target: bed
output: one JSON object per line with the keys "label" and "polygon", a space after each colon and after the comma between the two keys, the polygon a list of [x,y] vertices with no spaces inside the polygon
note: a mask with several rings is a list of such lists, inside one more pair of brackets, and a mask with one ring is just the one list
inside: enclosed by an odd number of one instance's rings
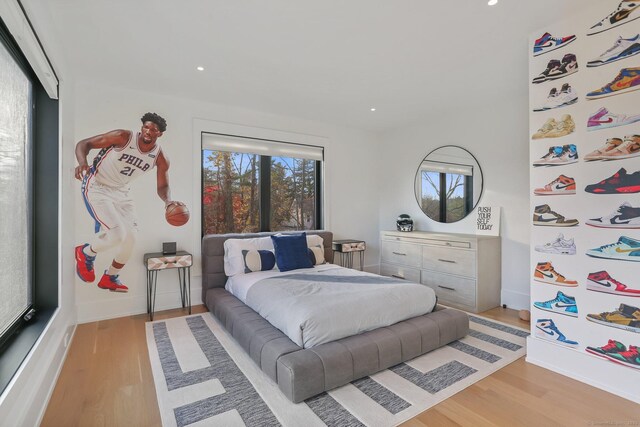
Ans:
{"label": "bed", "polygon": [[[275,382],[286,397],[295,403],[419,356],[463,337],[468,333],[469,325],[468,317],[464,312],[437,306],[431,312],[413,317],[385,326],[338,338],[321,333],[321,338],[295,334],[295,328],[278,324],[271,314],[281,311],[270,306],[257,305],[237,289],[243,284],[236,282],[234,292],[271,320],[279,329],[238,298],[224,288],[228,280],[224,268],[224,242],[229,239],[248,239],[269,236],[275,233],[256,233],[252,234],[238,234],[206,235],[202,241],[203,275],[202,297],[205,305],[244,349],[258,366]],[[333,262],[332,233],[325,231],[313,231],[306,234],[320,236],[323,240],[324,256],[328,263]],[[317,269],[321,281],[329,280],[326,275],[333,277],[350,274],[332,265]],[[282,284],[277,283],[285,279],[274,276],[261,282],[274,282],[268,292],[272,296]],[[381,288],[388,284],[387,279],[376,275],[379,279]],[[299,276],[298,271],[293,271],[286,278]],[[410,291],[410,287],[403,287],[402,290]],[[419,306],[410,310],[423,310]],[[245,275],[255,277],[256,273]],[[342,330],[341,334],[351,334]]]}

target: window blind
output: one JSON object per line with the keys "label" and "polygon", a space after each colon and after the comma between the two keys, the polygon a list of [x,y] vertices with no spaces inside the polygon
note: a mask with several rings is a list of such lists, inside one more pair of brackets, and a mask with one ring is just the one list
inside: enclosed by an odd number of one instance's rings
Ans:
{"label": "window blind", "polygon": [[264,156],[296,158],[310,160],[323,161],[324,148],[319,146],[315,146],[260,139],[225,135],[210,133],[202,133],[202,149],[207,150],[226,151],[230,152],[256,154]]}
{"label": "window blind", "polygon": [[469,165],[439,162],[427,161],[423,161],[420,167],[421,171],[442,173],[449,174],[456,174],[460,175],[473,176],[473,166]]}

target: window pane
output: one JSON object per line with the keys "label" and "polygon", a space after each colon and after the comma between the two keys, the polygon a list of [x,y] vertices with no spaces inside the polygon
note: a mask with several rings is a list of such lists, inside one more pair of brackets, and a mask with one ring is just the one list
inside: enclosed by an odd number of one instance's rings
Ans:
{"label": "window pane", "polygon": [[271,164],[271,195],[270,206],[271,210],[270,229],[274,231],[315,229],[317,224],[316,217],[316,161],[284,157],[272,157]]}
{"label": "window pane", "polygon": [[446,180],[447,196],[446,200],[447,214],[446,222],[454,222],[460,220],[466,216],[465,184],[466,182],[464,175],[454,174],[446,174]]}
{"label": "window pane", "polygon": [[427,216],[436,221],[440,221],[440,173],[436,172],[422,171],[421,200],[421,208],[427,215]]}
{"label": "window pane", "polygon": [[236,153],[221,151],[203,150],[203,193],[202,197],[203,211],[203,233],[208,234],[257,232],[260,228],[260,200],[259,177],[260,158],[257,154]]}
{"label": "window pane", "polygon": [[31,105],[32,91],[31,84],[4,46],[0,43],[0,226],[0,258],[4,261],[0,273],[0,335],[25,311],[32,302],[30,270],[30,215],[29,199],[31,191],[30,187],[29,152],[31,133]]}

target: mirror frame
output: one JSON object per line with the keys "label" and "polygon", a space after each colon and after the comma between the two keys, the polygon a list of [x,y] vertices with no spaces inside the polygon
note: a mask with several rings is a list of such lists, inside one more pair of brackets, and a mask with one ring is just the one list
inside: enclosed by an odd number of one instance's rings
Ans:
{"label": "mirror frame", "polygon": [[[477,207],[484,193],[484,176],[481,165],[476,157],[468,150],[460,146],[450,144],[437,147],[429,152],[421,161],[416,172],[414,176],[413,187],[413,191],[415,199],[418,205],[421,212],[430,220],[437,223],[442,224],[453,224],[457,222],[461,221],[467,218]],[[443,222],[435,220],[430,217],[424,211],[421,206],[420,201],[416,192],[416,181],[420,172],[420,165],[432,154],[436,151],[443,148],[448,148],[446,147],[457,148],[463,150],[471,156],[478,166],[478,170],[480,171],[481,186],[480,193],[478,197],[477,201],[473,206],[469,213],[462,218],[456,221],[448,222]]]}

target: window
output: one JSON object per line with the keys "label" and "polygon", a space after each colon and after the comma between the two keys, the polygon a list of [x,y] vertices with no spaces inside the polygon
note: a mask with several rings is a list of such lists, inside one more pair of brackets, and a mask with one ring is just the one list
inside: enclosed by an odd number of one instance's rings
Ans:
{"label": "window", "polygon": [[[58,101],[51,98],[37,77],[2,21],[0,20],[0,103],[0,233],[0,254],[4,263],[0,273],[0,394],[5,389],[52,317],[58,305],[58,205],[59,185]],[[51,69],[51,78],[55,83],[47,82],[48,90],[57,96],[57,78]]]}
{"label": "window", "polygon": [[31,200],[32,164],[31,151],[33,130],[32,121],[33,87],[30,79],[5,45],[0,42],[0,90],[3,106],[0,110],[0,216],[1,220],[0,225],[0,257],[3,261],[3,266],[0,270],[0,345],[8,338],[26,312],[31,308],[33,302],[32,271],[32,255]]}
{"label": "window", "polygon": [[449,223],[461,220],[473,209],[473,167],[466,165],[460,165],[441,162],[424,161],[420,169],[421,178],[420,191],[420,205],[423,211],[432,219],[436,221]]}
{"label": "window", "polygon": [[202,166],[202,234],[245,233],[264,231],[307,230],[322,228],[321,202],[321,176],[323,153],[322,147],[238,137],[207,133],[203,135]]}

